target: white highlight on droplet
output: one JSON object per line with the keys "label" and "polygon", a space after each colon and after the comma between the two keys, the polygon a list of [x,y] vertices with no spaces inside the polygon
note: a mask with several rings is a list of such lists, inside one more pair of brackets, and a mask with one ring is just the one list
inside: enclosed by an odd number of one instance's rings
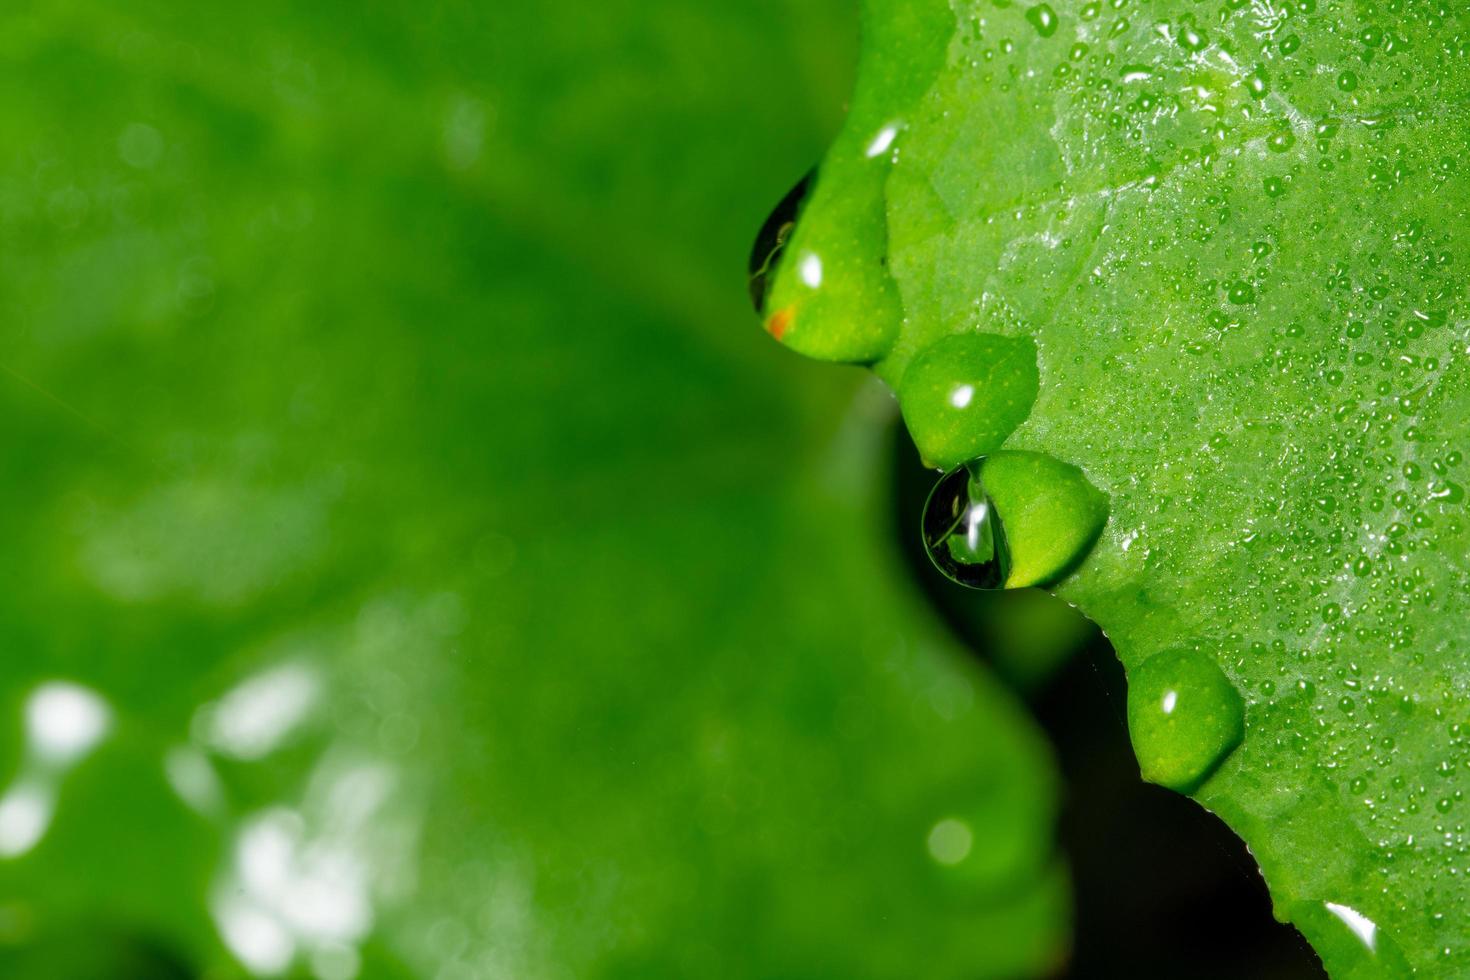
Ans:
{"label": "white highlight on droplet", "polygon": [[945,818],[935,824],[928,835],[927,846],[931,857],[941,864],[954,865],[964,860],[971,852],[973,845],[973,832],[967,823],[955,818]]}
{"label": "white highlight on droplet", "polygon": [[1377,928],[1376,923],[1352,908],[1338,903],[1325,902],[1326,909],[1340,919],[1359,939],[1371,952],[1375,949]]}
{"label": "white highlight on droplet", "polygon": [[50,823],[54,809],[54,793],[49,786],[37,779],[23,779],[10,788],[0,800],[0,857],[7,858],[19,857],[34,848],[44,835]]}
{"label": "white highlight on droplet", "polygon": [[1170,689],[1163,696],[1161,705],[1163,713],[1167,715],[1172,713],[1177,704],[1178,698],[1178,691]]}
{"label": "white highlight on droplet", "polygon": [[972,553],[979,551],[983,532],[989,516],[989,503],[987,501],[974,504],[969,510],[966,516],[967,523],[966,530],[966,545]]}
{"label": "white highlight on droplet", "polygon": [[898,124],[891,123],[881,128],[867,148],[866,153],[867,158],[875,158],[887,152],[891,147],[899,130]]}
{"label": "white highlight on droplet", "polygon": [[26,724],[32,751],[38,760],[55,765],[65,765],[76,761],[86,754],[104,737],[110,724],[110,713],[105,702],[93,692],[76,684],[58,681],[45,684],[32,693],[26,704]]}
{"label": "white highlight on droplet", "polygon": [[806,253],[800,261],[799,270],[802,281],[810,288],[815,289],[820,287],[823,279],[823,266],[820,257],[814,253]]}
{"label": "white highlight on droplet", "polygon": [[302,664],[290,663],[275,667],[244,681],[213,704],[201,709],[202,736],[214,748],[237,759],[250,760],[262,758],[279,747],[315,706],[320,692],[320,682],[315,672]]}
{"label": "white highlight on droplet", "polygon": [[949,400],[952,406],[958,409],[962,409],[970,405],[973,399],[975,393],[975,389],[973,385],[966,384],[958,387],[951,392]]}

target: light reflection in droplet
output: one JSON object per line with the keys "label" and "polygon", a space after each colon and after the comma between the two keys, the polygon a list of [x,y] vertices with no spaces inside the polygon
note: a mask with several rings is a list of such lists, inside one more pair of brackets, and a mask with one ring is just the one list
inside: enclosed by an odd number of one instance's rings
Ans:
{"label": "light reflection in droplet", "polygon": [[814,253],[807,253],[800,259],[799,272],[802,280],[809,288],[816,289],[820,287],[823,279],[823,268],[821,258]]}
{"label": "light reflection in droplet", "polygon": [[881,128],[867,148],[866,155],[869,159],[878,157],[885,153],[891,148],[899,130],[899,125],[891,123]]}

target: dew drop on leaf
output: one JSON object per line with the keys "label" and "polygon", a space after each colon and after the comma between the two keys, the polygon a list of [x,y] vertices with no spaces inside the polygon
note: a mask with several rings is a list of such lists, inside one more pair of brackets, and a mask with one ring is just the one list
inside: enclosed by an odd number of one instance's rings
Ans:
{"label": "dew drop on leaf", "polygon": [[1254,288],[1247,282],[1234,282],[1227,287],[1227,299],[1231,304],[1242,305],[1253,302],[1255,298]]}
{"label": "dew drop on leaf", "polygon": [[1181,25],[1178,35],[1179,43],[1189,51],[1199,51],[1206,47],[1208,42],[1204,34],[1191,24]]}
{"label": "dew drop on leaf", "polygon": [[784,249],[794,230],[797,219],[814,183],[816,172],[814,168],[803,176],[775,207],[762,225],[756,237],[749,260],[749,292],[756,314],[765,316],[765,301]]}
{"label": "dew drop on leaf", "polygon": [[922,533],[926,551],[937,568],[953,582],[975,589],[991,590],[1003,588],[1010,571],[1009,553],[1001,521],[981,479],[984,459],[980,458],[961,465],[945,474],[934,487],[926,503],[922,523]]}
{"label": "dew drop on leaf", "polygon": [[1053,8],[1048,4],[1042,3],[1029,8],[1024,15],[1026,19],[1042,38],[1050,37],[1056,33],[1058,26],[1058,18]]}
{"label": "dew drop on leaf", "polygon": [[1205,653],[1195,650],[1175,650],[1155,654],[1130,673],[1127,712],[1128,726],[1143,779],[1184,793],[1195,790],[1240,743],[1244,732],[1244,706],[1239,693],[1217,664]]}
{"label": "dew drop on leaf", "polygon": [[924,461],[938,468],[946,468],[993,453],[1027,417],[1037,397],[1039,382],[1036,348],[1032,340],[979,333],[947,336],[920,353],[909,366],[897,388],[904,420]]}
{"label": "dew drop on leaf", "polygon": [[1291,128],[1283,128],[1267,138],[1267,148],[1273,152],[1282,153],[1288,151],[1295,144],[1295,136]]}
{"label": "dew drop on leaf", "polygon": [[1359,908],[1339,902],[1295,902],[1286,910],[1289,918],[1303,933],[1320,955],[1329,975],[1336,977],[1397,977],[1410,975],[1409,966],[1396,942],[1383,932],[1375,920]]}

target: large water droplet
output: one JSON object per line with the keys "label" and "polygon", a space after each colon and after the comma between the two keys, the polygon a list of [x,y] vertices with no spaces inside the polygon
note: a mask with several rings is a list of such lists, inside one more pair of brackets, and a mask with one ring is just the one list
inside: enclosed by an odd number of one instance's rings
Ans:
{"label": "large water droplet", "polygon": [[923,516],[922,533],[927,552],[941,572],[959,584],[978,589],[1023,588],[1053,584],[1075,569],[1091,550],[1107,520],[1107,500],[1076,467],[1043,454],[1018,451],[1000,451],[968,461],[943,475],[930,493]]}
{"label": "large water droplet", "polygon": [[795,228],[796,222],[815,181],[815,168],[801,178],[773,209],[757,234],[749,260],[749,293],[757,315],[764,316],[766,298],[783,252]]}
{"label": "large water droplet", "polygon": [[1010,564],[1004,530],[997,512],[984,487],[981,477],[984,461],[982,457],[961,465],[945,474],[934,487],[926,503],[922,523],[922,532],[926,551],[938,569],[954,582],[971,588],[990,590],[1003,588],[1009,574]]}
{"label": "large water droplet", "polygon": [[1286,907],[1286,916],[1303,934],[1318,953],[1331,976],[1355,978],[1408,976],[1411,972],[1401,949],[1360,907],[1339,902],[1296,901]]}
{"label": "large water droplet", "polygon": [[1053,8],[1047,3],[1043,3],[1030,7],[1025,14],[1025,18],[1033,27],[1042,38],[1050,37],[1056,33],[1058,26],[1058,18]]}
{"label": "large water droplet", "polygon": [[1176,650],[1156,654],[1130,673],[1127,706],[1128,726],[1143,779],[1187,794],[1197,788],[1240,743],[1244,734],[1244,705],[1238,692],[1213,659],[1197,650]]}
{"label": "large water droplet", "polygon": [[904,419],[924,461],[943,469],[993,453],[1027,417],[1038,394],[1039,376],[1035,344],[1029,339],[978,333],[966,333],[943,338],[918,354],[908,367],[897,389]]}

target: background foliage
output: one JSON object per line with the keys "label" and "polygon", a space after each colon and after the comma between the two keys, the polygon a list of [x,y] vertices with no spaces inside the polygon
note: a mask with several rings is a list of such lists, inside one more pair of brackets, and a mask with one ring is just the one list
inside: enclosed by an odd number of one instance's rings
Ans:
{"label": "background foliage", "polygon": [[849,87],[855,17],[843,4],[720,0],[513,4],[54,2],[0,13],[0,311],[0,445],[5,446],[0,577],[0,970],[17,977],[144,977],[286,972],[323,977],[878,976],[1037,972],[1065,955],[1066,885],[1050,840],[1055,795],[1046,749],[1014,703],[940,629],[885,548],[877,421],[889,410],[848,374],[813,372],[759,335],[743,298],[743,255],[765,209],[822,151]]}

